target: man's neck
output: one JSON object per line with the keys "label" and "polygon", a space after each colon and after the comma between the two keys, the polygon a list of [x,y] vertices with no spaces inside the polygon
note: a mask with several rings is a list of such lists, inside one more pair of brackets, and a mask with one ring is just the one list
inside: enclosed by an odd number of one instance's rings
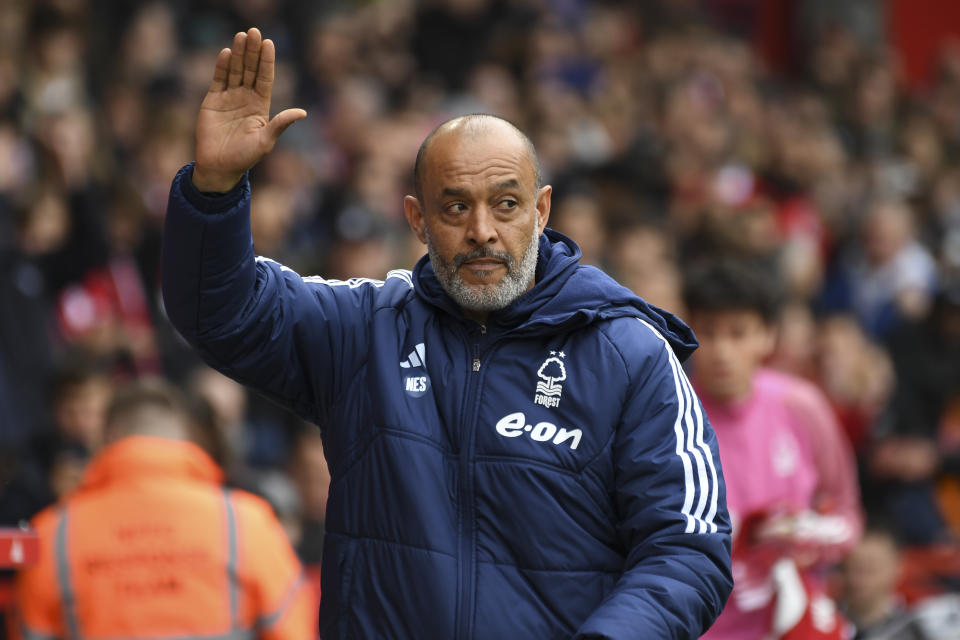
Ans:
{"label": "man's neck", "polygon": [[485,311],[477,311],[461,308],[462,311],[465,317],[474,321],[481,325],[485,324],[489,314],[489,312]]}

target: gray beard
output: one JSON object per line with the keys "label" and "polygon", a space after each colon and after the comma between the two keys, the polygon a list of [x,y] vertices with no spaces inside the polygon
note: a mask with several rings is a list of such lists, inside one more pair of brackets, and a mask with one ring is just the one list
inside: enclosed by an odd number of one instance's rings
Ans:
{"label": "gray beard", "polygon": [[[534,277],[537,263],[539,238],[538,228],[535,224],[530,241],[518,263],[508,252],[497,252],[487,248],[480,248],[465,254],[456,254],[450,263],[443,259],[436,250],[427,232],[428,253],[435,273],[447,294],[462,308],[469,311],[488,312],[503,309],[520,297],[528,288]],[[488,257],[503,261],[506,267],[506,273],[497,284],[468,285],[463,280],[459,272],[460,267],[468,260]]]}

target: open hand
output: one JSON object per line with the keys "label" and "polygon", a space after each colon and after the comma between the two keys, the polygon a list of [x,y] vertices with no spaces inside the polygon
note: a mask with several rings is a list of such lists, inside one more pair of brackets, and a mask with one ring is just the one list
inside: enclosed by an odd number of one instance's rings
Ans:
{"label": "open hand", "polygon": [[272,149],[282,132],[294,122],[306,116],[304,109],[286,109],[270,119],[269,114],[274,77],[275,51],[272,40],[263,40],[257,27],[235,34],[232,47],[221,50],[218,56],[211,85],[201,105],[196,127],[196,161],[193,177],[193,184],[202,191],[223,192],[229,190],[238,183],[244,172],[253,166]]}

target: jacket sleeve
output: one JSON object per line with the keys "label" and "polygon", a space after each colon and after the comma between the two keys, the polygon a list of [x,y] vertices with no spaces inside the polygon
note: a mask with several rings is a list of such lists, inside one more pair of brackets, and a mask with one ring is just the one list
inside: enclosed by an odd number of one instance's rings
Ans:
{"label": "jacket sleeve", "polygon": [[[613,640],[641,637],[655,639],[697,639],[719,615],[732,589],[730,523],[725,502],[725,491],[715,435],[676,356],[658,332],[643,325],[611,337],[614,344],[628,342],[621,351],[632,387],[614,443],[615,482],[620,534],[628,549],[624,570],[615,587],[577,632],[576,639],[597,638]],[[646,345],[638,352],[638,340]]]}
{"label": "jacket sleeve", "polygon": [[787,400],[789,410],[795,417],[794,423],[803,430],[797,435],[808,443],[816,469],[818,480],[810,509],[797,514],[795,537],[803,564],[830,564],[841,560],[859,539],[863,528],[863,520],[855,457],[849,442],[827,400],[819,389],[812,384],[803,383]]}
{"label": "jacket sleeve", "polygon": [[192,184],[192,164],[180,170],[172,185],[164,228],[162,260],[162,288],[165,310],[175,328],[211,366],[287,406],[306,418],[322,425],[325,409],[366,357],[369,310],[374,287],[356,282],[336,283],[318,278],[302,278],[291,270],[254,254],[250,225],[250,187],[246,176],[233,191],[213,198],[199,192]]}

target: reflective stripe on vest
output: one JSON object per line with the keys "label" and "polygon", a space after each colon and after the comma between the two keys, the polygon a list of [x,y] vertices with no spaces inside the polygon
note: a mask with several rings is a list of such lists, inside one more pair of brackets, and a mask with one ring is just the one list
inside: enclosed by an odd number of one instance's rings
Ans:
{"label": "reflective stripe on vest", "polygon": [[80,640],[79,628],[76,613],[75,595],[70,577],[70,569],[67,549],[68,543],[68,511],[66,505],[60,509],[60,519],[57,526],[55,541],[55,552],[58,581],[61,595],[62,611],[64,618],[64,627],[67,639]]}
{"label": "reflective stripe on vest", "polygon": [[256,623],[257,629],[263,630],[271,627],[277,623],[282,617],[293,600],[298,591],[305,581],[305,575],[302,569],[297,578],[284,596],[276,610],[268,614],[263,615],[257,618]]}
{"label": "reflective stripe on vest", "polygon": [[21,636],[21,640],[60,640],[58,636],[39,632],[34,630],[22,623],[20,627]]}
{"label": "reflective stripe on vest", "polygon": [[226,563],[230,629],[231,633],[239,628],[239,594],[240,583],[237,571],[238,557],[238,548],[236,515],[229,488],[224,487],[223,491],[226,519],[227,549],[228,554]]}

